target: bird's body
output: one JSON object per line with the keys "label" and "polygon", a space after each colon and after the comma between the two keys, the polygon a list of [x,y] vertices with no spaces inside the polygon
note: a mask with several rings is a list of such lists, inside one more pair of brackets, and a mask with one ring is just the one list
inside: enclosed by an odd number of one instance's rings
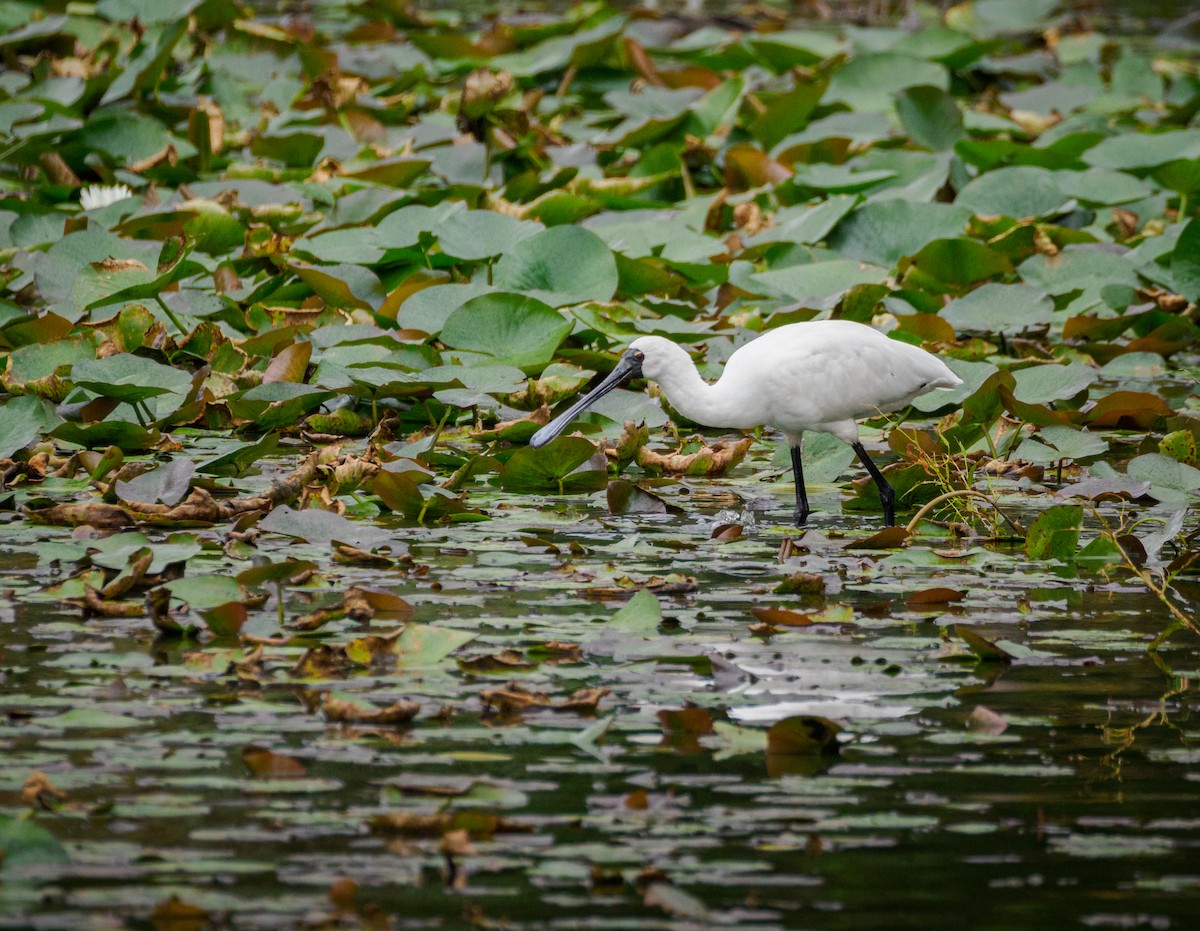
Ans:
{"label": "bird's body", "polygon": [[937,357],[918,347],[891,339],[868,325],[834,320],[791,324],[768,331],[732,353],[718,382],[707,384],[684,349],[663,337],[647,336],[634,339],[611,376],[560,417],[534,435],[531,445],[539,446],[558,435],[590,403],[613,387],[640,375],[659,384],[670,405],[688,419],[705,426],[744,429],[766,426],[782,431],[792,451],[797,493],[796,520],[802,524],[809,512],[800,458],[801,437],[805,431],[827,432],[851,445],[877,482],[890,524],[894,519],[891,490],[858,441],[857,420],[901,408],[928,390],[957,387],[962,381]]}
{"label": "bird's body", "polygon": [[764,425],[780,430],[791,443],[806,431],[828,432],[849,444],[858,440],[857,420],[902,408],[927,390],[956,387],[962,381],[937,357],[915,346],[891,339],[872,327],[848,321],[834,320],[792,324],[771,330],[739,348],[729,357],[719,381],[710,385],[702,380],[686,351],[662,337],[640,337],[629,346],[643,352],[642,374],[659,384],[671,405],[688,419],[705,426],[749,429]]}

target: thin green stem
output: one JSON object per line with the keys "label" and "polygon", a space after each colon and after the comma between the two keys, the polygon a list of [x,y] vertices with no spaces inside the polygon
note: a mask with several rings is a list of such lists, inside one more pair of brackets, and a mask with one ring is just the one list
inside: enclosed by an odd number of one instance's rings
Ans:
{"label": "thin green stem", "polygon": [[156,294],[154,297],[159,306],[181,335],[186,335],[188,332],[174,312],[169,308],[163,300],[160,294]]}

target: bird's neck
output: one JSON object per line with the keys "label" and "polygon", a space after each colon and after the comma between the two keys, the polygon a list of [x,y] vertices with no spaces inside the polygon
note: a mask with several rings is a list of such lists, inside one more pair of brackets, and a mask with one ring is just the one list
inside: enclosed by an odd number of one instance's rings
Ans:
{"label": "bird's neck", "polygon": [[709,384],[703,379],[686,351],[677,346],[672,346],[666,357],[647,378],[658,383],[672,407],[689,420],[702,425],[716,427],[745,428],[757,425],[748,420],[745,402],[729,396],[720,380],[715,384]]}

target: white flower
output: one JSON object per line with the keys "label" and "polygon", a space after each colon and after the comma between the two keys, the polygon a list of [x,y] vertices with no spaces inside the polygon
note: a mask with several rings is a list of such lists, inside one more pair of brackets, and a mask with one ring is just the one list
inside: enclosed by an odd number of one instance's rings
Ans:
{"label": "white flower", "polygon": [[90,185],[82,190],[80,200],[84,211],[102,208],[134,196],[131,190],[125,183],[112,186]]}

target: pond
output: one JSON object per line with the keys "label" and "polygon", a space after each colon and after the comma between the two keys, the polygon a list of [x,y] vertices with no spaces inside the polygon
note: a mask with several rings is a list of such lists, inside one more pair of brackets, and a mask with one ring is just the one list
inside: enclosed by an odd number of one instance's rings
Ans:
{"label": "pond", "polygon": [[[296,670],[304,639],[252,649],[146,636],[144,618],[88,619],[33,598],[47,579],[23,542],[4,557],[4,584],[15,588],[4,614],[2,784],[16,788],[38,769],[68,796],[49,825],[71,860],[6,871],[0,926],[92,928],[171,914],[171,896],[242,928],[313,927],[389,914],[399,927],[492,920],[505,927],[888,927],[977,926],[1189,927],[1198,883],[1193,644],[1180,641],[1151,656],[1145,648],[1167,621],[1161,604],[1137,584],[1035,565],[1009,545],[969,546],[933,541],[891,555],[848,550],[834,489],[817,488],[815,526],[800,537],[759,511],[757,525],[732,544],[710,540],[720,490],[698,483],[686,516],[606,518],[602,501],[575,498],[536,500],[468,530],[394,528],[414,559],[403,571],[330,570],[321,591],[285,593],[289,618],[357,583],[393,591],[413,605],[413,621],[472,636],[455,667],[363,668],[335,687],[376,707],[415,700],[422,710],[411,726],[335,722],[315,709],[329,679]],[[836,745],[769,753],[765,726],[798,715],[839,721]],[[676,581],[680,594],[622,601],[604,590],[625,575]],[[394,632],[397,623],[379,619],[324,627],[325,643]],[[820,576],[826,594],[778,595],[771,590],[800,570]],[[473,832],[450,877],[440,835],[447,824]],[[962,639],[964,627],[1000,643],[1012,660],[981,660]],[[752,611],[772,606],[793,614],[768,633]],[[916,593],[938,588],[956,600],[908,604]],[[797,538],[803,553],[779,563],[780,543]],[[588,688],[606,692],[571,709],[558,707]],[[785,508],[788,488],[766,484]],[[274,757],[252,762],[248,747]]]}
{"label": "pond", "polygon": [[[0,4],[0,852],[0,929],[662,928],[1193,928],[1200,891],[1198,749],[1200,338],[1200,80],[1186,22],[1123,39],[1046,0],[984,0],[916,11],[903,27],[792,23],[760,8],[755,25],[588,5],[464,28],[455,13],[379,0],[253,14],[226,0],[100,0],[95,4]],[[774,432],[691,425],[644,378],[614,391],[546,446],[529,440],[646,334],[680,342],[711,381],[739,347],[780,327],[833,318],[871,326],[939,356],[963,383],[863,424],[861,439],[897,491],[897,527],[886,527],[876,487],[844,443],[812,430],[803,438],[812,516],[794,527],[791,456]]]}

